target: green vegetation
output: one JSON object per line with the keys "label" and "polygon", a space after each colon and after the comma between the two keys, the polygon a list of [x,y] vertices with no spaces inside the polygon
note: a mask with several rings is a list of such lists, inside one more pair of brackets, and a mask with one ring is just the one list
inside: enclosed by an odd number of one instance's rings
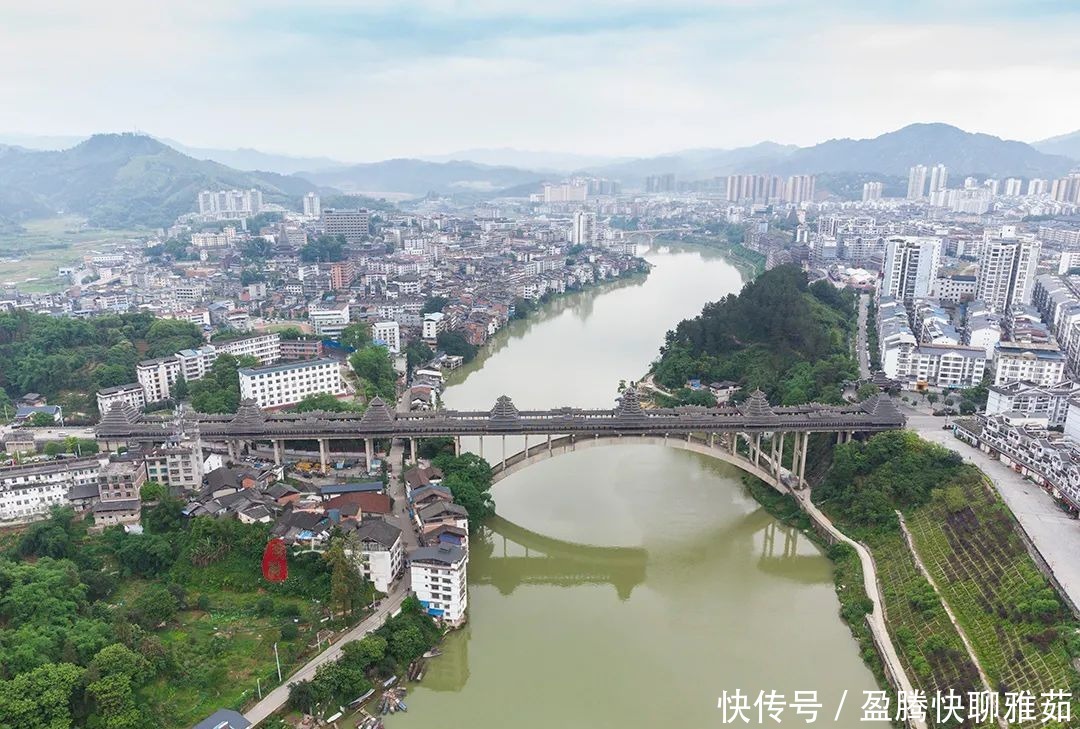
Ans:
{"label": "green vegetation", "polygon": [[370,344],[360,349],[350,356],[350,364],[357,376],[361,379],[365,395],[369,400],[376,396],[393,405],[397,399],[397,375],[387,349],[381,346]]}
{"label": "green vegetation", "polygon": [[448,299],[446,297],[438,296],[427,298],[421,309],[421,314],[434,313],[441,312],[448,303]]}
{"label": "green vegetation", "polygon": [[657,382],[670,389],[680,388],[690,379],[698,378],[704,382],[727,380],[739,382],[745,393],[759,387],[775,402],[786,405],[815,401],[842,402],[842,383],[857,376],[857,363],[850,355],[849,340],[854,328],[854,295],[848,291],[838,291],[825,281],[808,285],[805,273],[795,266],[787,265],[772,269],[745,285],[740,293],[706,305],[700,316],[680,322],[675,330],[668,332],[660,357],[653,368]]}
{"label": "green vegetation", "polygon": [[300,249],[300,259],[305,262],[336,262],[344,259],[344,247],[346,243],[344,236],[334,236],[324,235],[310,241]]}
{"label": "green vegetation", "polygon": [[217,357],[207,373],[202,378],[187,384],[191,405],[197,412],[208,413],[236,413],[240,403],[240,393],[238,373],[239,368],[256,366],[259,360],[246,355],[238,357],[223,353]]}
{"label": "green vegetation", "polygon": [[474,454],[466,453],[456,456],[451,453],[441,453],[431,462],[444,473],[442,485],[450,489],[456,503],[465,508],[468,513],[470,529],[476,529],[487,519],[494,515],[495,511],[494,501],[490,493],[492,482],[491,468],[487,461]]}
{"label": "green vegetation", "polygon": [[289,410],[300,413],[312,411],[341,412],[353,411],[360,412],[363,408],[359,403],[342,401],[328,393],[317,393],[305,397]]}
{"label": "green vegetation", "polygon": [[195,210],[198,192],[205,190],[261,188],[266,202],[288,204],[311,188],[309,183],[297,177],[264,172],[242,172],[214,162],[193,159],[148,136],[133,134],[100,134],[64,151],[7,150],[0,171],[0,216],[18,220],[46,216],[60,209],[87,216],[92,224],[104,227],[150,226],[157,227],[170,225],[178,215]]}
{"label": "green vegetation", "polygon": [[880,348],[877,318],[877,306],[871,296],[868,306],[866,327],[867,325],[867,334],[868,358],[871,371],[874,372],[881,370]]}
{"label": "green vegetation", "polygon": [[169,355],[180,349],[202,345],[202,337],[197,327],[187,322],[175,320],[156,320],[148,313],[123,314],[81,319],[41,315],[20,310],[0,314],[0,387],[13,399],[27,392],[37,392],[45,395],[50,403],[63,405],[67,415],[96,413],[94,392],[99,389],[136,381],[135,365],[142,358]]}
{"label": "green vegetation", "polygon": [[413,340],[406,345],[405,349],[407,368],[410,378],[413,371],[417,368],[431,361],[435,357],[434,353],[427,344],[419,340]]}
{"label": "green vegetation", "polygon": [[[283,670],[290,670],[311,652],[307,647],[324,614],[311,601],[330,602],[338,590],[332,563],[315,554],[291,556],[287,581],[267,584],[261,577],[260,562],[269,527],[203,517],[187,520],[178,514],[183,503],[163,497],[157,506],[144,506],[144,534],[127,534],[117,526],[91,536],[70,510],[56,510],[49,519],[31,526],[0,555],[0,725],[55,729],[71,727],[187,727],[222,706],[239,708],[253,695],[256,677],[267,687],[276,682],[273,644],[278,641]],[[371,588],[352,577],[343,590],[353,601],[346,611],[354,614],[364,607]]]}
{"label": "green vegetation", "polygon": [[371,326],[365,322],[356,322],[349,325],[343,329],[338,339],[340,343],[355,350],[359,350],[371,343]]}
{"label": "green vegetation", "polygon": [[338,708],[361,696],[378,681],[394,675],[403,675],[411,663],[436,644],[443,633],[414,596],[404,600],[399,614],[388,619],[385,624],[372,634],[342,646],[342,657],[335,662],[320,666],[312,680],[290,684],[289,704],[294,710],[322,717],[338,712]]}
{"label": "green vegetation", "polygon": [[96,440],[90,439],[81,439],[71,436],[62,441],[48,441],[43,448],[43,452],[47,455],[54,456],[63,453],[75,454],[81,456],[89,456],[99,453],[99,446]]}
{"label": "green vegetation", "polygon": [[[982,474],[950,450],[925,442],[906,430],[878,434],[865,443],[854,442],[836,447],[833,465],[813,496],[844,531],[862,540],[873,551],[883,587],[890,630],[913,679],[924,689],[981,690],[975,668],[941,603],[943,597],[956,614],[995,690],[1043,692],[1055,689],[1078,690],[1080,678],[1069,661],[1080,654],[1080,641],[1070,615],[1032,561],[1006,507],[986,485]],[[941,598],[919,572],[901,532],[897,511],[904,513],[918,553],[941,590]]]}
{"label": "green vegetation", "polygon": [[461,332],[455,331],[445,331],[438,334],[436,341],[438,349],[447,354],[452,355],[461,356],[466,364],[474,359],[478,351],[477,347],[469,342]]}

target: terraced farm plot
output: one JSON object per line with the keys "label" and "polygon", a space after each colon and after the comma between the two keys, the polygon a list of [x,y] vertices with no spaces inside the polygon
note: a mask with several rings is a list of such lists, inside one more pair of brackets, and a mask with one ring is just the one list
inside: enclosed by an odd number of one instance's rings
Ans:
{"label": "terraced farm plot", "polygon": [[989,493],[977,479],[966,479],[955,488],[963,489],[963,507],[948,506],[942,498],[914,510],[907,518],[917,550],[967,634],[995,689],[1032,692],[1035,696],[1054,690],[1072,690],[1076,696],[1079,676],[1071,664],[1065,640],[1075,628],[1056,594],[1038,571],[1015,528],[1012,517],[994,494]]}
{"label": "terraced farm plot", "polygon": [[870,545],[879,571],[890,633],[913,682],[929,696],[952,689],[962,693],[984,690],[976,668],[931,586],[919,571],[902,537],[898,534],[891,534],[874,540]]}

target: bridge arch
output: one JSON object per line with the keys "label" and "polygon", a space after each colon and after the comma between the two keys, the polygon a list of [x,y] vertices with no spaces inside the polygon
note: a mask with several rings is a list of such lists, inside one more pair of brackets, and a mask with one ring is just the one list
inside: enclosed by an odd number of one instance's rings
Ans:
{"label": "bridge arch", "polygon": [[[503,461],[494,463],[492,469],[492,482],[496,483],[534,464],[569,453],[590,448],[640,444],[665,446],[697,453],[726,462],[763,481],[779,492],[785,494],[789,493],[789,485],[785,482],[793,476],[789,471],[767,461],[756,464],[731,448],[710,445],[710,441],[697,437],[684,437],[645,435],[616,435],[598,434],[593,436],[565,436],[548,440],[506,457]],[[768,468],[773,464],[779,471],[779,476]]]}

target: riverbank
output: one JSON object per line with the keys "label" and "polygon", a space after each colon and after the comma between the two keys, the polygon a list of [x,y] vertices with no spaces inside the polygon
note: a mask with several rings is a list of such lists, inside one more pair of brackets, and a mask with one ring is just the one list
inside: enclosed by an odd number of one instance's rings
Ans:
{"label": "riverbank", "polygon": [[670,238],[662,236],[657,236],[657,243],[677,245],[695,245],[720,251],[729,262],[737,268],[743,275],[744,283],[751,280],[765,270],[766,256],[750,249],[739,243],[733,242],[722,235],[690,235],[679,238]]}

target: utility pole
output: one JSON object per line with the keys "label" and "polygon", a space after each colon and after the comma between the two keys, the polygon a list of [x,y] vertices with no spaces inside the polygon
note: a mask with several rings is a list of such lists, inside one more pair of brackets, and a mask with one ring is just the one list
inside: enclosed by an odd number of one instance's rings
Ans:
{"label": "utility pole", "polygon": [[278,645],[275,641],[274,646],[275,658],[279,682],[279,684],[282,680],[282,676],[279,657],[278,650]]}

